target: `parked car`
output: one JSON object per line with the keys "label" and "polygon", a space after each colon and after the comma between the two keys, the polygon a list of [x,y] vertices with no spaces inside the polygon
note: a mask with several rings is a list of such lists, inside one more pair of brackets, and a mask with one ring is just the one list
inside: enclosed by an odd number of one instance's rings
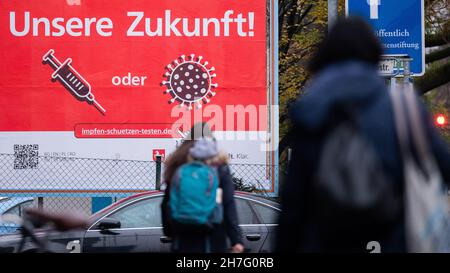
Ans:
{"label": "parked car", "polygon": [[[53,251],[62,252],[169,252],[171,240],[163,235],[162,229],[160,205],[164,194],[158,190],[134,195],[119,201],[92,215],[89,221],[89,228],[84,230],[65,232],[51,232],[47,236]],[[236,191],[235,197],[241,227],[243,232],[245,249],[246,252],[269,252],[273,251],[278,215],[280,211],[280,204],[255,195]],[[16,234],[0,236],[0,252],[15,252],[21,240],[21,234]],[[28,239],[23,250],[28,253],[37,249]]]}
{"label": "parked car", "polygon": [[[33,198],[23,197],[7,198],[9,197],[0,197],[0,215],[11,214],[21,217],[24,209],[33,206]],[[14,223],[0,223],[0,234],[11,233],[15,232],[20,226]]]}

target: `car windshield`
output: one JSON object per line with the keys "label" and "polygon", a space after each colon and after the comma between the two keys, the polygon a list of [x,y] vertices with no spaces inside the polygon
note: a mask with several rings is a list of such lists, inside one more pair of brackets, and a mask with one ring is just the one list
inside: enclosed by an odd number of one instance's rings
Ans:
{"label": "car windshield", "polygon": [[[139,196],[129,196],[131,197],[126,197],[108,206],[93,214],[89,217],[89,221],[92,222],[96,221],[98,218],[116,208],[120,207],[120,204],[124,204],[128,202],[129,201],[131,201],[138,197]],[[155,196],[157,196],[156,194]]]}
{"label": "car windshield", "polygon": [[152,227],[162,227],[161,219],[161,215],[160,206],[162,198],[157,196],[152,198],[145,198],[124,206],[110,214],[107,216],[119,220],[121,223],[121,228],[129,228]]}

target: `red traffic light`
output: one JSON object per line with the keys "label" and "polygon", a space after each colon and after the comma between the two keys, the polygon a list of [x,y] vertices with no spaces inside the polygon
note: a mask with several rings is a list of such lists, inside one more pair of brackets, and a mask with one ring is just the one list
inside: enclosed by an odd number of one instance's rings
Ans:
{"label": "red traffic light", "polygon": [[435,121],[438,126],[443,126],[447,124],[447,120],[445,116],[443,114],[439,114],[438,116],[437,114]]}

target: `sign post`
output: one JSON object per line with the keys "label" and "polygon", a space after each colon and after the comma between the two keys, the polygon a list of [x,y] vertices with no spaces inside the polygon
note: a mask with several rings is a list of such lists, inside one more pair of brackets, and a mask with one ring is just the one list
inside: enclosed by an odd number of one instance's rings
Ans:
{"label": "sign post", "polygon": [[338,17],[338,0],[328,0],[328,29],[329,31],[336,21]]}
{"label": "sign post", "polygon": [[395,90],[396,86],[396,77],[404,77],[404,83],[406,84],[411,83],[411,79],[410,64],[412,60],[408,55],[383,55],[381,61],[379,65],[379,71],[380,75],[386,77],[390,78],[390,86],[391,90]]}

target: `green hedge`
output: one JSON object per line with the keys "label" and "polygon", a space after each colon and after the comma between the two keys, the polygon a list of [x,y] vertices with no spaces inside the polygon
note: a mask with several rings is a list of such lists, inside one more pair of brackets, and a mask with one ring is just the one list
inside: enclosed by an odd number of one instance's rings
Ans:
{"label": "green hedge", "polygon": [[450,82],[450,61],[442,65],[432,66],[428,68],[424,76],[416,79],[415,83],[417,88],[423,93],[425,93],[438,87]]}
{"label": "green hedge", "polygon": [[435,61],[443,59],[450,56],[450,45],[449,47],[439,50],[438,50],[426,55],[426,63],[430,63]]}
{"label": "green hedge", "polygon": [[448,42],[450,39],[450,33],[446,33],[448,34],[427,34],[425,37],[425,43],[426,47],[430,47],[439,46],[447,44],[447,40]]}

